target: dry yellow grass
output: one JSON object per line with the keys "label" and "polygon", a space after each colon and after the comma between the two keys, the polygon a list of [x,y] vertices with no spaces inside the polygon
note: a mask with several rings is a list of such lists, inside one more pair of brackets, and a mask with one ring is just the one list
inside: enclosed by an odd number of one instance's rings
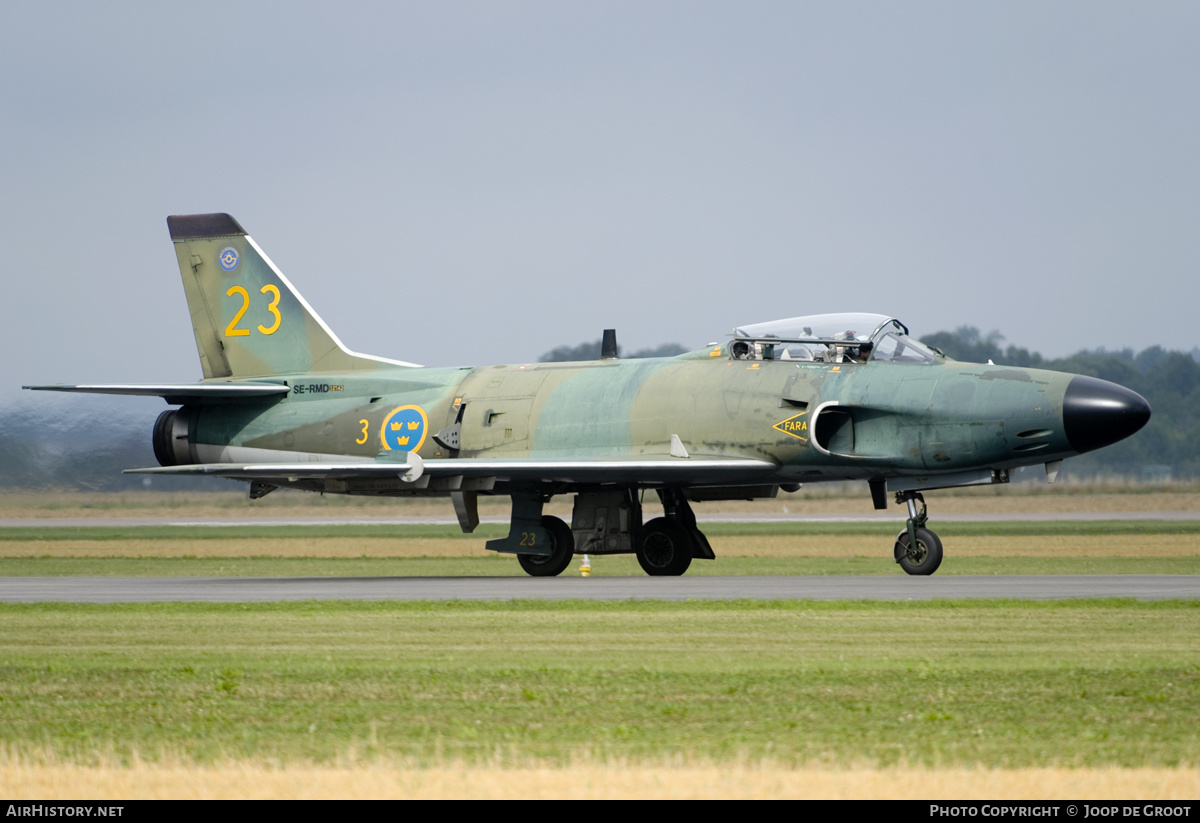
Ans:
{"label": "dry yellow grass", "polygon": [[[258,501],[248,501],[243,492],[231,491],[227,493],[68,493],[46,494],[0,493],[0,518],[30,518],[183,517],[187,518],[254,517],[273,519],[289,516],[451,516],[452,510],[447,499],[417,499],[411,500],[329,497],[299,493],[278,492]],[[1115,493],[1102,490],[1088,493],[1049,493],[1044,486],[1034,487],[1047,493],[1030,493],[1029,487],[1012,487],[937,491],[926,494],[938,514],[978,514],[1080,512],[1196,511],[1200,518],[1200,492],[1189,485],[1146,493]],[[698,512],[779,513],[856,516],[873,510],[864,483],[847,493],[839,487],[829,489],[827,497],[819,487],[760,501],[720,501],[697,504]],[[511,507],[507,497],[485,497],[480,500],[481,516],[507,516]],[[553,499],[545,511],[561,517],[570,517],[571,505],[569,496]],[[647,507],[652,510],[658,505],[655,496],[647,494]],[[891,508],[898,516],[902,509],[892,504]]]}
{"label": "dry yellow grass", "polygon": [[[328,538],[257,539],[250,543],[243,539],[151,540],[94,541],[90,540],[6,541],[0,544],[0,557],[176,557],[229,558],[249,556],[347,558],[486,557],[481,540],[446,538]],[[1200,539],[1193,535],[1129,535],[1039,536],[1032,538],[974,536],[954,537],[951,542],[956,557],[1194,557],[1200,554]],[[867,535],[816,536],[712,537],[711,542],[719,557],[810,557],[823,558],[878,557],[881,538]]]}
{"label": "dry yellow grass", "polygon": [[[1170,492],[1158,494],[1121,494],[1105,493],[1066,495],[1062,494],[1027,494],[999,493],[988,489],[989,493],[969,493],[949,491],[933,491],[924,493],[933,514],[1028,514],[1078,512],[1111,512],[1116,520],[1122,512],[1178,511],[1195,511],[1200,519],[1200,493],[1186,492]],[[806,499],[781,495],[775,500],[744,502],[745,510],[737,503],[698,504],[697,511],[784,512],[805,515],[859,516],[873,511],[870,498],[846,497],[822,499]],[[890,501],[889,511],[902,519],[904,509]]]}
{"label": "dry yellow grass", "polygon": [[740,799],[824,798],[833,799],[901,799],[1192,800],[1200,795],[1200,769],[1038,768],[1013,769],[953,768],[934,769],[901,767],[872,769],[789,768],[768,764],[745,764],[662,766],[583,764],[566,768],[536,766],[520,768],[451,766],[428,768],[377,766],[273,768],[251,763],[234,763],[218,766],[167,766],[136,764],[130,767],[94,767],[26,764],[11,761],[0,764],[0,795],[11,798],[112,800],[147,799],[428,799],[451,798],[486,799],[558,798],[573,799]]}
{"label": "dry yellow grass", "polygon": [[[305,517],[436,516],[453,516],[449,498],[410,499],[328,496],[284,490],[257,501],[248,500],[244,491],[213,493],[57,493],[40,494],[0,492],[0,518],[104,518],[177,517],[187,519],[232,517],[240,519],[258,517],[274,520],[291,516]],[[508,497],[485,497],[479,499],[479,511],[482,516],[508,516],[511,504]],[[549,513],[570,516],[571,498],[556,498],[545,510]]]}
{"label": "dry yellow grass", "polygon": [[427,538],[410,539],[349,537],[333,538],[225,539],[181,539],[161,540],[135,539],[115,541],[82,540],[26,541],[5,541],[0,544],[0,556],[7,557],[181,557],[226,558],[253,556],[268,557],[374,558],[417,557],[484,557],[483,539]]}

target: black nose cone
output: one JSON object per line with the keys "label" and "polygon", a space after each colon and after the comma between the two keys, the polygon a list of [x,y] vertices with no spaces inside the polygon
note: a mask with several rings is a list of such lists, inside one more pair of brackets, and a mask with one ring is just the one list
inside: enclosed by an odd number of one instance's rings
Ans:
{"label": "black nose cone", "polygon": [[1064,397],[1063,412],[1064,429],[1068,440],[1075,451],[1081,453],[1104,447],[1127,437],[1141,429],[1151,417],[1151,409],[1146,400],[1135,392],[1110,382],[1086,376],[1076,376],[1069,384]]}

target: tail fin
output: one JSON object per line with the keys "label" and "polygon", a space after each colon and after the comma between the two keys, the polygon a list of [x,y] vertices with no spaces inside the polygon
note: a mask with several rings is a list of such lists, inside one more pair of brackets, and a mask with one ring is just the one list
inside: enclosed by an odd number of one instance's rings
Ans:
{"label": "tail fin", "polygon": [[204,378],[247,378],[302,373],[347,373],[416,365],[349,352],[234,218],[227,214],[175,215],[166,218],[179,263]]}

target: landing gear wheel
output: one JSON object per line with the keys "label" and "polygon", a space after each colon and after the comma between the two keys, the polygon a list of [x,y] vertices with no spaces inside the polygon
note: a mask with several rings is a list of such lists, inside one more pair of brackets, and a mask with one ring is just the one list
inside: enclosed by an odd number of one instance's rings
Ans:
{"label": "landing gear wheel", "polygon": [[917,528],[915,532],[916,536],[916,547],[911,547],[907,528],[898,535],[895,549],[897,561],[906,573],[913,575],[931,575],[938,569],[943,557],[942,545],[936,533],[924,528]]}
{"label": "landing gear wheel", "polygon": [[551,555],[518,554],[517,559],[522,569],[531,576],[557,576],[569,566],[574,552],[574,538],[570,528],[562,519],[552,516],[544,516],[540,523],[550,537],[553,551]]}
{"label": "landing gear wheel", "polygon": [[692,560],[694,541],[688,529],[676,522],[664,517],[651,519],[643,528],[643,535],[641,545],[637,552],[637,558],[644,571],[650,576],[678,576],[683,574],[689,567]]}

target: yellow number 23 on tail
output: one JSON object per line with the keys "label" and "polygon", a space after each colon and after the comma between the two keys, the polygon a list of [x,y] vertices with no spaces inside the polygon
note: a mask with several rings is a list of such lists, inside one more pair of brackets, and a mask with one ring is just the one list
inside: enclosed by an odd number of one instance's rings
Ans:
{"label": "yellow number 23 on tail", "polygon": [[[237,295],[241,297],[243,303],[225,330],[225,337],[250,336],[250,330],[236,327],[250,306],[250,295],[243,286],[232,286],[227,290],[226,295],[231,297]],[[271,335],[280,328],[282,318],[278,307],[281,297],[278,287],[273,284],[266,284],[260,289],[260,293],[273,295],[273,299],[267,306],[268,311],[274,316],[274,323],[268,327],[259,324],[257,328],[259,332],[265,335]]]}

